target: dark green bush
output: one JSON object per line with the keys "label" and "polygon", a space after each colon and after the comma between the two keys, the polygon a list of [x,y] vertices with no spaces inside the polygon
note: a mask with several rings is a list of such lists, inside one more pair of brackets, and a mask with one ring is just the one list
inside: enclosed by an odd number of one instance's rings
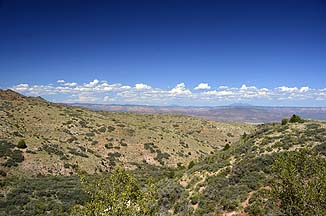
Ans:
{"label": "dark green bush", "polygon": [[286,125],[289,121],[287,118],[283,118],[285,119],[282,119],[281,123],[282,125]]}
{"label": "dark green bush", "polygon": [[191,169],[195,164],[195,162],[194,161],[190,161],[189,166],[188,164],[188,169]]}
{"label": "dark green bush", "polygon": [[17,145],[18,148],[23,149],[27,148],[27,146],[25,140],[20,140]]}
{"label": "dark green bush", "polygon": [[304,121],[300,116],[293,114],[289,121],[291,123],[303,123]]}

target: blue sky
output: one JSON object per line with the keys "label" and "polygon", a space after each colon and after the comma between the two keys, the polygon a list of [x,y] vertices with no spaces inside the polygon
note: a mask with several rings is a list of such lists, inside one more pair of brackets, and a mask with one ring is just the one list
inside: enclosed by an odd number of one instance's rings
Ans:
{"label": "blue sky", "polygon": [[[222,105],[239,102],[261,105],[306,106],[326,106],[326,0],[272,0],[268,1],[238,0],[164,0],[148,1],[60,0],[1,0],[0,5],[0,88],[11,88],[28,95],[40,95],[52,101],[65,102],[114,103],[167,105],[171,104],[186,105]],[[202,83],[201,88],[195,88]]]}

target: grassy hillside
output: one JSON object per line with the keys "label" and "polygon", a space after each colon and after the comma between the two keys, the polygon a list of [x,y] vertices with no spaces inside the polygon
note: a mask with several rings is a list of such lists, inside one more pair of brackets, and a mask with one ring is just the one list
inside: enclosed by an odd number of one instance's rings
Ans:
{"label": "grassy hillside", "polygon": [[277,157],[287,152],[302,149],[310,149],[322,156],[326,155],[326,122],[309,122],[283,125],[279,124],[268,124],[259,126],[256,132],[251,135],[243,136],[238,143],[227,149],[222,150],[211,156],[209,156],[195,164],[184,172],[180,178],[176,178],[172,181],[182,192],[177,202],[172,202],[167,205],[168,209],[173,209],[173,213],[181,215],[187,214],[202,215],[211,214],[216,212],[226,215],[240,214],[261,215],[279,215],[276,205],[267,199],[271,186],[271,182],[275,173],[272,169],[272,165]]}
{"label": "grassy hillside", "polygon": [[[13,174],[23,173],[36,174],[54,174],[71,175],[77,167],[90,173],[108,171],[117,163],[123,162],[127,167],[135,168],[134,163],[155,165],[159,166],[166,165],[172,167],[183,164],[187,164],[191,161],[208,155],[228,144],[232,144],[239,139],[240,135],[253,129],[251,125],[221,123],[180,115],[165,114],[161,115],[148,115],[124,113],[95,112],[87,109],[50,103],[40,98],[25,97],[14,92],[9,90],[0,92],[0,145],[0,169],[2,173]],[[18,148],[18,142],[25,142],[28,148]]]}

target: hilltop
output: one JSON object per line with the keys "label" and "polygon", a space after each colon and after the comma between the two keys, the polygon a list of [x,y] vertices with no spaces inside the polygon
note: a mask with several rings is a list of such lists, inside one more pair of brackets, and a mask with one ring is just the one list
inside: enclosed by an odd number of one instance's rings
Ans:
{"label": "hilltop", "polygon": [[[186,164],[195,159],[209,155],[222,148],[227,144],[231,144],[238,140],[243,133],[248,133],[254,128],[249,125],[232,123],[224,123],[206,120],[183,115],[167,114],[148,114],[112,113],[100,111],[93,111],[79,107],[71,107],[60,104],[50,103],[39,97],[27,97],[10,90],[0,90],[0,139],[2,143],[1,148],[1,171],[10,174],[20,173],[35,174],[55,174],[72,175],[77,167],[90,173],[108,171],[117,163],[124,163],[126,167],[133,169],[139,164],[175,167]],[[28,148],[20,149],[16,145],[21,141],[25,142]]]}

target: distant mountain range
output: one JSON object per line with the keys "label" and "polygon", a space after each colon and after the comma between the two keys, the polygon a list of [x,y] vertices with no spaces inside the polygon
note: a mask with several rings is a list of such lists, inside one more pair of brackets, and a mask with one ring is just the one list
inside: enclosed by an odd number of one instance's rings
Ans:
{"label": "distant mountain range", "polygon": [[165,113],[183,114],[213,120],[229,122],[237,122],[260,123],[277,122],[284,118],[289,118],[293,114],[301,115],[303,118],[317,120],[326,120],[326,107],[277,107],[257,106],[253,106],[246,104],[232,104],[228,106],[208,107],[182,106],[157,106],[135,105],[116,105],[94,104],[87,104],[75,103],[68,105],[85,107],[93,110],[97,110],[113,112],[129,112],[146,114]]}

